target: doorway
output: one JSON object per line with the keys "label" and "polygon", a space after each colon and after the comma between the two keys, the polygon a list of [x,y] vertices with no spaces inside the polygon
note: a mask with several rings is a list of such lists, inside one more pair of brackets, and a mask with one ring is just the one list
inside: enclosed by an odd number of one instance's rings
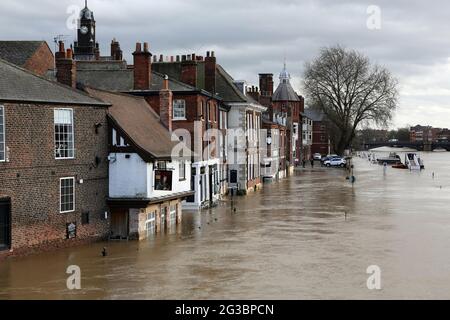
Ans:
{"label": "doorway", "polygon": [[0,250],[9,250],[11,247],[11,206],[10,199],[0,199]]}
{"label": "doorway", "polygon": [[110,238],[114,240],[124,240],[128,239],[128,232],[129,228],[128,219],[128,210],[126,209],[121,209],[119,210],[115,210],[111,212],[111,234]]}

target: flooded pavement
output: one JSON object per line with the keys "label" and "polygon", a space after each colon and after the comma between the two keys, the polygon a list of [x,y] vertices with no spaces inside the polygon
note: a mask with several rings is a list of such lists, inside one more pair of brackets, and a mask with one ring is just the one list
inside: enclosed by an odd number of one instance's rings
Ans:
{"label": "flooded pavement", "polygon": [[[389,168],[384,175],[383,167],[358,158],[354,159],[356,182],[353,187],[345,178],[344,170],[322,168],[306,169],[283,181],[266,185],[263,190],[235,201],[236,213],[232,210],[230,201],[224,202],[217,208],[197,214],[185,214],[183,224],[171,233],[143,242],[116,242],[102,243],[0,262],[0,299],[267,299],[397,299],[427,298],[450,299],[450,153],[422,153],[426,168],[422,173]],[[81,269],[82,289],[78,291],[69,291],[66,286],[66,267],[77,264]],[[366,268],[371,265],[378,265],[381,269],[382,290],[368,290]],[[108,257],[102,257],[101,253],[103,246],[108,246]]]}

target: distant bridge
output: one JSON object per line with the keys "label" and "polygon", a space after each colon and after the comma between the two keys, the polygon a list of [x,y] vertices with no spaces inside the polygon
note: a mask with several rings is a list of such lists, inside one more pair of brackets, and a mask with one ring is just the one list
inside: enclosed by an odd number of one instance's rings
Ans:
{"label": "distant bridge", "polygon": [[391,142],[374,142],[364,143],[364,148],[367,150],[380,147],[387,147],[408,148],[415,149],[419,151],[432,151],[436,149],[444,149],[450,152],[450,142],[395,142]]}

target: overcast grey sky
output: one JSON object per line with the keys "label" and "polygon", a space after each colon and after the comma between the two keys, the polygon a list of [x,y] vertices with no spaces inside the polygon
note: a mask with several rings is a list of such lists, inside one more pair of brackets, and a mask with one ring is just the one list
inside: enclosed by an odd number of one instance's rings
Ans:
{"label": "overcast grey sky", "polygon": [[[132,63],[130,54],[136,41],[149,42],[153,54],[173,55],[195,53],[203,56],[207,50],[214,50],[219,62],[237,79],[244,79],[257,86],[259,72],[271,72],[278,76],[285,56],[295,89],[302,95],[301,79],[304,63],[317,55],[320,47],[338,44],[359,50],[369,56],[372,60],[389,68],[400,81],[400,104],[392,126],[423,124],[450,128],[450,2],[446,0],[419,1],[411,0],[373,0],[369,1],[333,0],[225,0],[89,0],[89,8],[93,10],[97,23],[97,40],[101,46],[102,55],[109,55],[109,44],[112,38],[119,40],[127,60]],[[75,37],[75,31],[67,28],[66,23],[70,15],[67,10],[72,6],[84,7],[84,0],[1,0],[0,5],[0,40],[46,40],[51,44],[55,35],[64,34],[71,43]],[[369,29],[366,24],[371,15],[366,12],[370,5],[377,5],[381,10],[381,29]]]}

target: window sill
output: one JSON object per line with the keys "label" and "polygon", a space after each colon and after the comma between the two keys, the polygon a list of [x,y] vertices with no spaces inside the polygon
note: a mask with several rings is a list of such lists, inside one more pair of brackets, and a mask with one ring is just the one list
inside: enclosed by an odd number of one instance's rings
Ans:
{"label": "window sill", "polygon": [[70,157],[68,158],[55,158],[55,160],[75,160],[75,157]]}
{"label": "window sill", "polygon": [[179,182],[184,182],[188,180],[185,178],[183,179],[179,179]]}
{"label": "window sill", "polygon": [[69,211],[60,211],[60,214],[72,213],[76,211],[77,210],[73,210]]}
{"label": "window sill", "polygon": [[173,118],[172,121],[187,121],[187,118]]}

